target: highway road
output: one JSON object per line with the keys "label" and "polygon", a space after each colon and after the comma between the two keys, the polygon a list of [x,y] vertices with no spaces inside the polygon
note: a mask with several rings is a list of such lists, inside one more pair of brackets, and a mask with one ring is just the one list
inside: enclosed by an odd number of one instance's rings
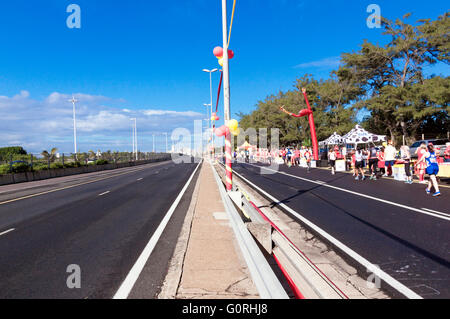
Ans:
{"label": "highway road", "polygon": [[[140,287],[138,292],[130,291],[134,298],[154,298],[161,285],[190,201],[198,170],[193,174],[198,164],[177,164],[170,161],[122,169],[23,184],[0,187],[0,298],[110,298],[114,296],[181,191],[187,186],[186,192],[179,203],[145,266],[151,269],[151,278],[145,278],[146,287]],[[80,281],[81,287],[69,288],[66,282],[76,283],[74,270],[68,265],[76,265],[81,272]]]}
{"label": "highway road", "polygon": [[[419,296],[425,298],[450,298],[450,188],[441,188],[442,197],[434,198],[424,192],[425,186],[418,184],[408,185],[397,181],[385,179],[374,181],[355,181],[351,174],[339,173],[332,176],[328,170],[314,169],[308,174],[305,168],[280,166],[279,171],[266,168],[261,169],[262,165],[240,163],[233,166],[234,171],[255,185],[268,195],[272,196],[273,204],[286,207],[279,207],[292,215],[292,210],[306,220],[312,223],[374,265],[378,266],[387,274]],[[389,289],[395,293],[396,289]]]}

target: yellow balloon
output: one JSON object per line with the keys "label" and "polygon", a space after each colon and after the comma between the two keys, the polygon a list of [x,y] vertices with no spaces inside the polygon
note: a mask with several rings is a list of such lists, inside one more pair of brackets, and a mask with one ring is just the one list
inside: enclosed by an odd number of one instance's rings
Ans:
{"label": "yellow balloon", "polygon": [[227,125],[229,127],[230,131],[235,131],[238,127],[239,124],[237,120],[233,119],[229,121]]}
{"label": "yellow balloon", "polygon": [[223,66],[223,58],[220,58],[218,61],[220,66],[224,67]]}
{"label": "yellow balloon", "polygon": [[232,135],[237,136],[240,134],[240,128],[235,129],[237,130],[230,130],[232,134]]}

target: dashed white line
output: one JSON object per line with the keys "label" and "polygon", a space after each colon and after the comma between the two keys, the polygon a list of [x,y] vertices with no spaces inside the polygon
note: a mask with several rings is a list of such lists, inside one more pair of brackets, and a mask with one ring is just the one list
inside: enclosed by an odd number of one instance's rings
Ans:
{"label": "dashed white line", "polygon": [[143,178],[139,178],[139,179],[136,180],[139,181],[143,180]]}
{"label": "dashed white line", "polygon": [[100,194],[97,196],[102,196],[107,194],[111,192],[110,191],[106,191],[106,192]]}
{"label": "dashed white line", "polygon": [[11,232],[15,230],[15,228],[12,228],[10,229],[0,233],[0,236],[4,235]]}

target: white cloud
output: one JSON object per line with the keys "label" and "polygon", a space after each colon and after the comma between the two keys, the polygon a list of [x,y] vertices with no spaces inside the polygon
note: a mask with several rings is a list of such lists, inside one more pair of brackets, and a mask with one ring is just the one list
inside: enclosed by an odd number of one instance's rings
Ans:
{"label": "white cloud", "polygon": [[339,66],[341,59],[340,57],[330,57],[319,60],[308,62],[296,65],[294,68],[334,68]]}
{"label": "white cloud", "polygon": [[[169,132],[178,127],[193,128],[193,121],[202,118],[202,114],[192,111],[177,111],[173,110],[120,108],[108,106],[105,104],[124,104],[124,99],[116,100],[106,97],[78,93],[73,96],[78,100],[76,106],[78,142],[82,151],[89,149],[113,149],[128,147],[131,139],[131,117],[137,118],[138,132],[142,142],[154,133]],[[0,146],[19,145],[33,152],[38,152],[56,146],[62,152],[71,152],[73,148],[73,120],[72,106],[69,100],[73,95],[53,92],[43,100],[32,99],[27,91],[22,91],[21,93],[12,97],[0,96]]]}

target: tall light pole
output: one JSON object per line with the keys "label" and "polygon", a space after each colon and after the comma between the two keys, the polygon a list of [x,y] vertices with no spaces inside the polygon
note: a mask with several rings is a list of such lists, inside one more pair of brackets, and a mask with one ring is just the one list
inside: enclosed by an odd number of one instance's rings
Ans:
{"label": "tall light pole", "polygon": [[168,153],[168,133],[164,133],[166,138],[166,153]]}
{"label": "tall light pole", "polygon": [[74,98],[74,96],[71,97],[73,98],[67,101],[71,102],[73,105],[73,120],[74,138],[74,145],[75,159],[77,159],[77,140],[76,123],[76,109],[75,105],[78,100]]}
{"label": "tall light pole", "polygon": [[209,73],[210,79],[210,99],[211,115],[210,119],[211,123],[210,127],[211,131],[211,140],[213,151],[214,149],[214,138],[212,128],[213,126],[211,116],[212,118],[212,73],[216,72],[219,70],[216,68],[211,70],[205,69],[203,69],[203,72],[205,72]]}
{"label": "tall light pole", "polygon": [[[227,0],[222,0],[222,18],[223,40],[223,75],[224,97],[224,120],[226,125],[230,120],[230,93],[229,70],[228,47],[228,38],[227,15]],[[231,135],[227,134],[225,138],[226,160],[226,187],[227,191],[232,191],[232,164]]]}
{"label": "tall light pole", "polygon": [[136,118],[132,118],[129,120],[134,121],[133,132],[132,131],[133,141],[133,152],[135,155],[135,159],[138,160],[138,150],[137,133],[137,120]]}
{"label": "tall light pole", "polygon": [[152,134],[153,140],[153,153],[155,153],[155,136],[156,135]]}

